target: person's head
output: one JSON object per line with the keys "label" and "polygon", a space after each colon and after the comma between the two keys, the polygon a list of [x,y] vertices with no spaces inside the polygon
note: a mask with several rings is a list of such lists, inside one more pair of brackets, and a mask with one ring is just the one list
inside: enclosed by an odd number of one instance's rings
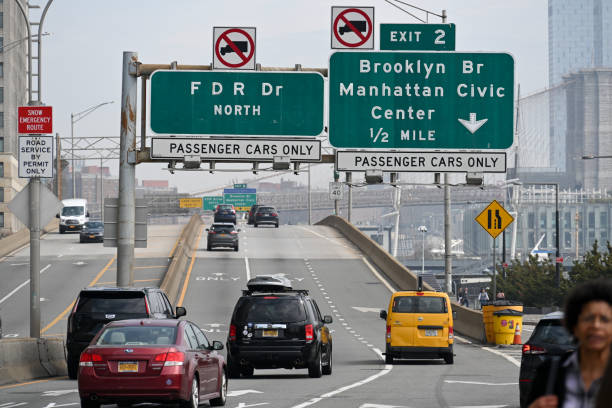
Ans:
{"label": "person's head", "polygon": [[580,347],[593,351],[601,351],[611,346],[612,342],[612,279],[597,279],[582,284],[573,289],[567,298],[565,306],[565,324],[568,330],[578,342]]}
{"label": "person's head", "polygon": [[483,288],[481,288],[481,292],[484,292],[486,290]]}

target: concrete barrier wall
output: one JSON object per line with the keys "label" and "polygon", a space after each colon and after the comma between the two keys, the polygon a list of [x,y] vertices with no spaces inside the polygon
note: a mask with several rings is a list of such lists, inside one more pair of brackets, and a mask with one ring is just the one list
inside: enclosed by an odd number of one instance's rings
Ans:
{"label": "concrete barrier wall", "polygon": [[197,243],[198,234],[203,223],[199,215],[194,214],[182,230],[170,264],[162,282],[160,288],[165,291],[171,303],[175,306],[183,275],[191,257],[194,248]]}
{"label": "concrete barrier wall", "polygon": [[36,339],[32,338],[16,339],[0,339],[0,385],[40,378],[52,376],[60,376],[67,375],[65,355],[64,339],[59,338],[48,338]]}
{"label": "concrete barrier wall", "polygon": [[[28,244],[30,239],[30,232],[28,228],[23,228],[17,232],[8,236],[4,238],[0,239],[0,257],[5,256],[18,249]],[[47,233],[54,230],[58,228],[60,222],[56,219],[53,219],[48,225],[44,227],[42,233]]]}
{"label": "concrete barrier wall", "polygon": [[[411,271],[398,261],[378,244],[365,234],[342,217],[331,215],[316,224],[333,227],[341,233],[367,256],[377,268],[383,272],[400,290],[416,290],[417,276]],[[456,313],[456,317],[454,321],[454,331],[478,341],[482,341],[484,332],[484,326],[481,312],[453,304],[452,307]],[[424,289],[429,290],[433,290],[430,285],[424,283]]]}

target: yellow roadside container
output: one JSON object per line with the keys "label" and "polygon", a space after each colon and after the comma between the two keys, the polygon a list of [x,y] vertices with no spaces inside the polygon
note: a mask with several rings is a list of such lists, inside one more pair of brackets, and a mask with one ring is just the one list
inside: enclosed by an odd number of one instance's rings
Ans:
{"label": "yellow roadside container", "polygon": [[523,313],[516,310],[509,309],[506,309],[493,312],[494,338],[495,344],[514,344],[514,337],[518,324],[519,335],[522,328],[522,319]]}
{"label": "yellow roadside container", "polygon": [[482,311],[483,313],[483,321],[485,328],[486,339],[487,343],[496,344],[495,337],[494,317],[493,313],[499,311],[508,309],[523,313],[523,304],[519,302],[512,301],[506,300],[495,300],[483,305]]}

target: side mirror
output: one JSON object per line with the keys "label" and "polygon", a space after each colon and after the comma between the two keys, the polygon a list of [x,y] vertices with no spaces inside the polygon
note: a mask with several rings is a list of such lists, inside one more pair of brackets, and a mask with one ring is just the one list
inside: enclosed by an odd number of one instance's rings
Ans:
{"label": "side mirror", "polygon": [[387,311],[385,310],[381,310],[379,314],[380,318],[384,320],[388,319],[387,318]]}
{"label": "side mirror", "polygon": [[212,348],[214,350],[222,350],[224,348],[223,344],[219,341],[213,341]]}
{"label": "side mirror", "polygon": [[330,324],[334,321],[333,320],[332,316],[328,315],[325,315],[323,318],[324,323],[329,324]]}
{"label": "side mirror", "polygon": [[58,212],[55,217],[58,218],[60,218],[60,216]]}
{"label": "side mirror", "polygon": [[176,308],[175,317],[178,318],[186,315],[186,309],[183,307],[177,306]]}
{"label": "side mirror", "polygon": [[237,229],[237,232],[241,232],[241,229]]}
{"label": "side mirror", "polygon": [[208,231],[211,229],[207,228],[204,230]]}

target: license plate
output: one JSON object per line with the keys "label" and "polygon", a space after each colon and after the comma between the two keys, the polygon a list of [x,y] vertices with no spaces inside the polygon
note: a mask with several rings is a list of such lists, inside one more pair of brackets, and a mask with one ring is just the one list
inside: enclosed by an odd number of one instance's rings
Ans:
{"label": "license plate", "polygon": [[89,238],[95,238],[95,236],[94,235],[90,235]]}
{"label": "license plate", "polygon": [[278,330],[263,330],[262,336],[265,337],[278,337]]}
{"label": "license plate", "polygon": [[218,235],[222,236],[220,237],[225,237],[227,234],[222,233]]}
{"label": "license plate", "polygon": [[426,329],[425,332],[425,336],[438,336],[438,330]]}
{"label": "license plate", "polygon": [[75,228],[75,226],[71,226],[68,228]]}
{"label": "license plate", "polygon": [[119,372],[138,372],[138,362],[119,362],[118,369]]}

